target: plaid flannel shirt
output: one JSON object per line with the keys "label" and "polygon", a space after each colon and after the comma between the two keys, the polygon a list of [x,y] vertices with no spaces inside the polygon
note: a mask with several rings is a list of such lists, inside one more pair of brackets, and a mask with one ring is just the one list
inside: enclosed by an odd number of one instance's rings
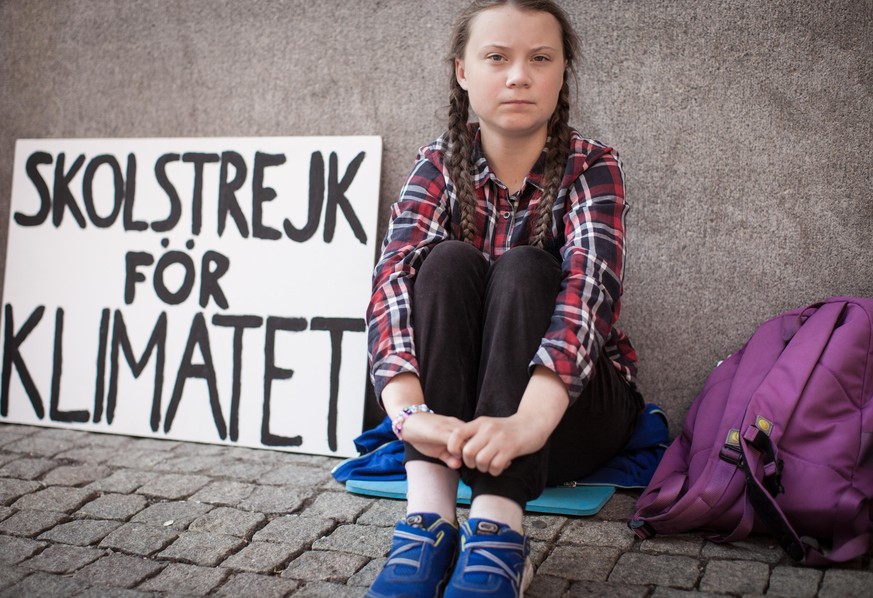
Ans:
{"label": "plaid flannel shirt", "polygon": [[[619,316],[625,253],[625,218],[628,207],[625,201],[622,165],[616,152],[573,131],[570,151],[559,195],[554,203],[552,228],[544,248],[562,263],[563,279],[549,327],[529,366],[544,365],[558,374],[568,389],[571,402],[575,402],[592,375],[601,350],[634,389],[636,385],[636,353],[627,337],[614,326]],[[422,148],[397,202],[392,206],[390,223],[373,276],[373,293],[367,312],[371,376],[378,398],[389,379],[401,372],[418,373],[412,321],[415,275],[431,249],[442,240],[460,238],[460,214],[453,184],[446,165],[447,138],[446,134],[430,145]],[[543,189],[545,153],[538,160],[514,197],[491,171],[480,149],[478,127],[476,133],[474,185],[477,195],[475,246],[490,263],[514,246],[528,244]]]}

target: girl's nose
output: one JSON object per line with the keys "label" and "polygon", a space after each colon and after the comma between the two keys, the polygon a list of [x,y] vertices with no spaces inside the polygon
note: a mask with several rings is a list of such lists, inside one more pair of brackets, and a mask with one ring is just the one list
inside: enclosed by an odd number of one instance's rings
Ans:
{"label": "girl's nose", "polygon": [[520,62],[511,66],[507,73],[507,78],[506,83],[507,87],[526,87],[530,85],[530,77],[527,66],[524,62]]}

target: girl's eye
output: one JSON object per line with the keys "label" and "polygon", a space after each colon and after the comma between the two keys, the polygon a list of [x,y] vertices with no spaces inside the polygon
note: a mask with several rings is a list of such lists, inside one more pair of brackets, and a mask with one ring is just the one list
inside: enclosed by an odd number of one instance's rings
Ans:
{"label": "girl's eye", "polygon": [[550,60],[548,56],[544,56],[540,55],[538,56],[534,56],[533,59],[536,62],[547,62]]}
{"label": "girl's eye", "polygon": [[503,56],[496,54],[491,54],[485,57],[487,61],[495,62],[499,62],[503,60]]}

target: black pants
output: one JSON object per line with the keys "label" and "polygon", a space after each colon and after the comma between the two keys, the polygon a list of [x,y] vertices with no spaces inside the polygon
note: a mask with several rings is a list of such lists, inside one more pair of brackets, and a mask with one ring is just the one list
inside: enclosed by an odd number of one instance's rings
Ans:
{"label": "black pants", "polygon": [[[478,416],[506,417],[515,414],[529,379],[529,364],[548,328],[561,282],[561,266],[551,255],[535,247],[521,246],[507,252],[490,267],[476,249],[460,241],[444,241],[434,248],[418,272],[414,287],[414,335],[425,401],[435,412],[468,421]],[[643,402],[604,356],[600,356],[594,376],[577,401],[569,408],[543,450],[514,459],[510,467],[497,477],[462,467],[461,478],[472,488],[473,496],[489,494],[507,497],[523,505],[540,495],[545,486],[578,479],[598,468],[623,447],[632,432]],[[422,460],[443,463],[425,456],[406,443],[406,460]]]}

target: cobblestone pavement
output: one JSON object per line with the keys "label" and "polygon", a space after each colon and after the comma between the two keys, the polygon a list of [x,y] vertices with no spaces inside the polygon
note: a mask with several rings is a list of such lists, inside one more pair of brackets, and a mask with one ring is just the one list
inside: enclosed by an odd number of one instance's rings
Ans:
{"label": "cobblestone pavement", "polygon": [[[403,502],[352,496],[328,474],[336,459],[230,447],[135,438],[0,423],[0,596],[225,596],[361,597],[386,557],[392,525],[403,513]],[[693,534],[638,542],[624,525],[636,496],[619,492],[595,518],[529,515],[525,522],[537,571],[527,597],[625,596],[662,598],[695,595],[828,597],[873,596],[873,569],[868,558],[839,568],[811,569],[792,566],[773,543],[761,538],[731,546],[714,545]]]}

